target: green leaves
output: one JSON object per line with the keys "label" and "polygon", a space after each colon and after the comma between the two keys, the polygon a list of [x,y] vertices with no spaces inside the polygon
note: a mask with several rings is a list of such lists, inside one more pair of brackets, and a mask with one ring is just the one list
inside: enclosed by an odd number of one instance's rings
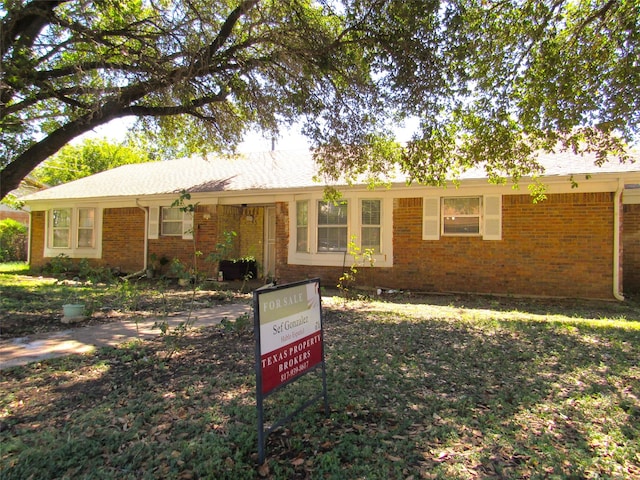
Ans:
{"label": "green leaves", "polygon": [[[328,178],[380,177],[398,165],[415,181],[432,184],[482,164],[493,181],[502,175],[517,179],[536,170],[530,158],[535,150],[560,147],[597,152],[602,162],[614,156],[624,157],[626,145],[638,140],[640,132],[640,72],[637,57],[640,35],[640,4],[638,0],[556,1],[552,0],[439,2],[434,0],[324,1],[211,1],[202,0],[149,2],[112,0],[84,1],[45,2],[48,15],[31,17],[31,4],[10,4],[2,20],[3,39],[0,132],[1,197],[32,169],[72,139],[117,117],[132,116],[140,118],[139,132],[171,155],[186,155],[194,152],[232,150],[253,127],[275,135],[283,126],[301,123],[322,161],[322,173]],[[419,117],[421,126],[410,144],[390,146],[390,132],[403,118]]]}
{"label": "green leaves", "polygon": [[46,185],[52,186],[62,184],[103,171],[127,164],[140,163],[151,161],[146,152],[133,146],[119,145],[111,143],[105,139],[95,140],[89,139],[78,145],[69,145],[65,147],[57,154],[37,168],[33,173],[34,178]]}

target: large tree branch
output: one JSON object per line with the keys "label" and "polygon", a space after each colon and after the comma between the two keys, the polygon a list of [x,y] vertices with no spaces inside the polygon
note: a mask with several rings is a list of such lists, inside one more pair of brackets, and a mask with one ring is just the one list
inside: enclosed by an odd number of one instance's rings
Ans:
{"label": "large tree branch", "polygon": [[22,179],[27,175],[40,163],[55,153],[65,145],[78,136],[83,134],[114,119],[129,115],[128,111],[117,105],[111,104],[106,106],[98,112],[89,113],[68,123],[54,131],[42,140],[36,143],[22,153],[12,161],[9,168],[4,168],[0,173],[0,198],[4,198],[8,193],[18,187]]}
{"label": "large tree branch", "polygon": [[155,107],[125,103],[125,99],[130,101],[142,97],[148,91],[140,84],[125,92],[118,100],[109,102],[98,110],[90,112],[77,119],[70,122],[54,131],[44,139],[29,148],[11,162],[11,168],[6,168],[0,171],[0,198],[4,197],[10,191],[18,187],[20,181],[40,163],[55,153],[74,138],[114,119],[126,116],[164,116],[184,114],[201,115],[197,112],[197,108],[213,103],[224,101],[228,94],[226,89],[217,94],[201,97],[183,105]]}
{"label": "large tree branch", "polygon": [[16,46],[26,48],[31,48],[35,40],[39,33],[50,20],[50,16],[56,7],[71,0],[34,0],[25,6],[14,10],[10,10],[2,21],[0,37],[0,56],[4,56],[11,48]]}
{"label": "large tree branch", "polygon": [[158,107],[154,107],[142,105],[134,105],[124,109],[127,114],[138,116],[168,116],[184,114],[194,114],[196,109],[210,104],[224,101],[228,97],[228,92],[226,91],[216,95],[205,96],[183,105],[179,105]]}
{"label": "large tree branch", "polygon": [[111,95],[120,92],[122,88],[114,87],[107,89],[103,88],[75,87],[67,87],[69,88],[58,89],[54,92],[48,91],[40,91],[20,102],[15,103],[8,106],[4,106],[2,110],[0,110],[0,120],[9,115],[17,113],[35,105],[39,102],[47,99],[65,97],[72,95]]}
{"label": "large tree branch", "polygon": [[195,61],[195,67],[196,71],[201,70],[208,70],[208,66],[210,61],[222,46],[229,38],[235,26],[242,17],[252,8],[259,3],[259,0],[248,0],[241,3],[226,19],[214,41],[204,49],[199,56],[199,60]]}
{"label": "large tree branch", "polygon": [[97,60],[75,64],[60,68],[49,70],[38,71],[34,73],[34,81],[40,81],[61,78],[81,72],[85,72],[98,70],[117,71],[133,73],[143,73],[148,72],[148,68],[135,64],[120,62],[113,62],[101,60]]}

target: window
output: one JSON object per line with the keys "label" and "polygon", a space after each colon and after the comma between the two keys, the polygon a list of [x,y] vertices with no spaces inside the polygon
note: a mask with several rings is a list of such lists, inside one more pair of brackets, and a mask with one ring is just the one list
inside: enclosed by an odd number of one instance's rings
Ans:
{"label": "window", "polygon": [[298,201],[296,204],[296,252],[309,252],[308,237],[308,201]]}
{"label": "window", "polygon": [[51,213],[51,248],[71,248],[71,209],[53,209]]}
{"label": "window", "polygon": [[423,198],[423,240],[439,240],[441,235],[450,236],[482,236],[482,240],[502,241],[502,195],[492,195],[458,197],[446,197],[432,196]]}
{"label": "window", "polygon": [[336,203],[321,201],[318,204],[318,252],[343,252],[347,250],[348,237],[347,218],[348,205],[346,201]]}
{"label": "window", "polygon": [[481,197],[450,197],[442,199],[442,235],[479,235],[481,232],[480,228],[481,222]]}
{"label": "window", "polygon": [[[377,193],[363,192],[357,195],[350,192],[350,196],[341,198],[339,202],[325,201],[321,193],[305,194],[291,200],[288,205],[289,217],[288,227],[291,237],[288,247],[288,262],[292,265],[306,265],[342,267],[353,258],[348,254],[350,241],[354,241],[356,247],[363,251],[367,249],[373,250],[374,267],[389,267],[393,265],[393,207],[385,208],[385,202],[391,206],[391,195]],[[441,200],[437,198],[438,206]]]}
{"label": "window", "polygon": [[361,205],[361,247],[363,251],[366,249],[371,249],[375,252],[380,252],[381,234],[381,200],[362,200]]}
{"label": "window", "polygon": [[95,210],[92,208],[80,208],[78,211],[78,242],[77,244],[78,248],[93,248],[95,244],[94,228],[95,220]]}
{"label": "window", "polygon": [[99,258],[101,254],[100,224],[101,220],[101,210],[93,207],[70,207],[66,208],[54,208],[48,211],[46,226],[46,241],[44,247],[44,257],[51,257],[63,254],[73,258]]}
{"label": "window", "polygon": [[178,208],[162,207],[161,212],[161,235],[166,236],[181,236],[183,231],[183,212]]}

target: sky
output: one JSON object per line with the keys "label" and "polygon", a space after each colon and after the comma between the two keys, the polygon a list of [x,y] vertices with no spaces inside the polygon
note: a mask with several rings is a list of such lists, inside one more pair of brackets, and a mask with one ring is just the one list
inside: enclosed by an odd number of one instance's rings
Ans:
{"label": "sky", "polygon": [[[90,132],[75,139],[73,143],[80,143],[86,138],[106,138],[115,142],[119,142],[124,140],[127,132],[131,127],[136,119],[133,118],[125,118],[112,121],[105,125],[95,128]],[[310,145],[307,139],[294,128],[284,132],[281,137],[277,139],[275,150],[293,150],[308,149]],[[250,133],[238,147],[239,152],[244,153],[262,151],[268,151],[272,149],[272,143],[270,138],[265,138],[259,133]],[[417,119],[408,122],[405,127],[399,127],[395,130],[398,141],[403,142],[408,141],[412,133],[416,130],[418,123]]]}

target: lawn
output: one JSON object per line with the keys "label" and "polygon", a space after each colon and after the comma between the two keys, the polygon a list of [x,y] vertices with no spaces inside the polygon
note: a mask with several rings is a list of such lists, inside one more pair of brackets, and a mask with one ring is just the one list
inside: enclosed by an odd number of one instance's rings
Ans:
{"label": "lawn", "polygon": [[[229,326],[190,331],[177,337],[177,350],[168,360],[166,337],[99,350],[93,355],[68,357],[0,371],[0,479],[38,478],[147,479],[332,478],[336,479],[615,478],[640,478],[640,308],[632,303],[534,300],[449,296],[402,296],[344,301],[328,294],[323,300],[325,345],[330,414],[326,418],[321,401],[267,438],[267,463],[257,466],[257,445],[253,335],[249,329]],[[276,419],[319,390],[320,379],[312,373],[267,399],[267,419]],[[152,298],[165,301],[179,292],[163,287],[162,295],[149,294],[146,286],[135,294],[155,308]],[[202,290],[199,299],[219,298],[222,293]]]}

